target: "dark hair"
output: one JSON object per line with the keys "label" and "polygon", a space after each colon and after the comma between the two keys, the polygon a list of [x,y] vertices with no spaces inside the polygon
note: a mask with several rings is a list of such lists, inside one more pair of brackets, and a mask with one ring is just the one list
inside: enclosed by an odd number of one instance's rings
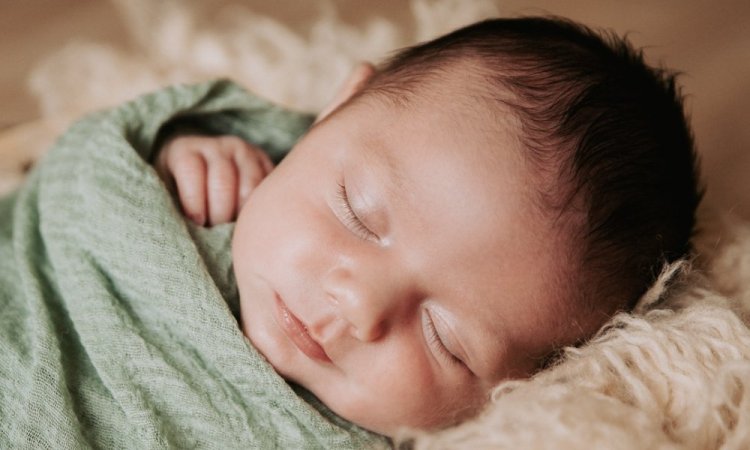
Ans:
{"label": "dark hair", "polygon": [[697,205],[701,199],[692,135],[686,120],[674,72],[647,66],[640,51],[634,50],[627,40],[606,32],[600,32],[554,16],[487,20],[465,27],[432,41],[402,51],[386,62],[367,88],[403,102],[427,79],[439,77],[452,67],[469,68],[487,82],[477,93],[497,92],[492,100],[509,105],[521,123],[522,141],[532,167],[542,174],[538,199],[543,207],[560,217],[578,210],[583,219],[572,224],[581,277],[589,286],[587,297],[610,302],[619,308],[630,308],[648,288],[664,264],[683,257],[689,252]]}

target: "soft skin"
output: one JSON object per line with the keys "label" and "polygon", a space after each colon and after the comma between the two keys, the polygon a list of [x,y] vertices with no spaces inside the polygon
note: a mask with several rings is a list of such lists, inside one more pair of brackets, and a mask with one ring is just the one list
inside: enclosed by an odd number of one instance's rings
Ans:
{"label": "soft skin", "polygon": [[[238,219],[233,240],[233,258],[241,301],[241,320],[244,333],[283,377],[308,389],[339,415],[376,432],[392,436],[402,426],[433,428],[451,424],[472,413],[485,402],[489,388],[500,379],[527,376],[538,367],[539,359],[563,338],[567,310],[553,280],[559,276],[567,241],[553,223],[536,212],[530,199],[533,183],[518,141],[518,126],[510,114],[495,116],[491,127],[487,114],[468,107],[447,111],[437,107],[460,95],[462,79],[440,81],[438,98],[417,98],[401,107],[367,94],[347,102],[373,72],[367,65],[357,70],[324,116],[277,167],[253,190]],[[305,336],[293,336],[295,329]]]}

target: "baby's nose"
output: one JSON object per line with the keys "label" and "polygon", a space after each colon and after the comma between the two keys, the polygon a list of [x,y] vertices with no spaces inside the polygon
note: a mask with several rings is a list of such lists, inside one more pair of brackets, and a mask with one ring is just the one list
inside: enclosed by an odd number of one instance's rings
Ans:
{"label": "baby's nose", "polygon": [[403,277],[382,277],[375,274],[355,274],[343,268],[330,273],[327,282],[326,291],[342,318],[350,325],[350,335],[363,342],[370,342],[381,338],[393,324],[398,322],[399,316],[407,311],[414,298],[411,294],[407,283]]}
{"label": "baby's nose", "polygon": [[378,340],[384,333],[386,325],[384,318],[377,318],[376,316],[372,316],[370,321],[366,318],[352,322],[352,329],[351,327],[352,334],[356,339],[362,342],[370,342]]}
{"label": "baby's nose", "polygon": [[343,336],[354,334],[350,323],[334,311],[319,318],[308,325],[308,330],[315,340],[322,344],[328,344],[336,341]]}

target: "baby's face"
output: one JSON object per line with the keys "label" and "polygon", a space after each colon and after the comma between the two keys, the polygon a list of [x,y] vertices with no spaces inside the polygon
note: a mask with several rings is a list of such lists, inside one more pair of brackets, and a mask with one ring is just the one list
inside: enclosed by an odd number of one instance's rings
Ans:
{"label": "baby's face", "polygon": [[564,238],[534,211],[529,199],[532,188],[512,120],[490,131],[479,114],[451,115],[426,102],[415,101],[407,108],[393,107],[364,96],[313,128],[255,191],[239,216],[233,243],[233,256],[240,295],[243,332],[283,377],[308,389],[336,413],[366,428],[391,436],[401,426],[430,428],[448,425],[476,411],[485,401],[489,388],[500,379],[530,375],[558,337],[566,310],[554,288]]}

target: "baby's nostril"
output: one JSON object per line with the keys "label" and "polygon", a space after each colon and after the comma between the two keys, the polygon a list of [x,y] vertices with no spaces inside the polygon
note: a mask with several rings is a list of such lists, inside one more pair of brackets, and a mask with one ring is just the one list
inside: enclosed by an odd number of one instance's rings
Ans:
{"label": "baby's nostril", "polygon": [[20,165],[20,170],[25,174],[29,172],[33,167],[35,162],[31,159],[28,159],[23,161]]}

